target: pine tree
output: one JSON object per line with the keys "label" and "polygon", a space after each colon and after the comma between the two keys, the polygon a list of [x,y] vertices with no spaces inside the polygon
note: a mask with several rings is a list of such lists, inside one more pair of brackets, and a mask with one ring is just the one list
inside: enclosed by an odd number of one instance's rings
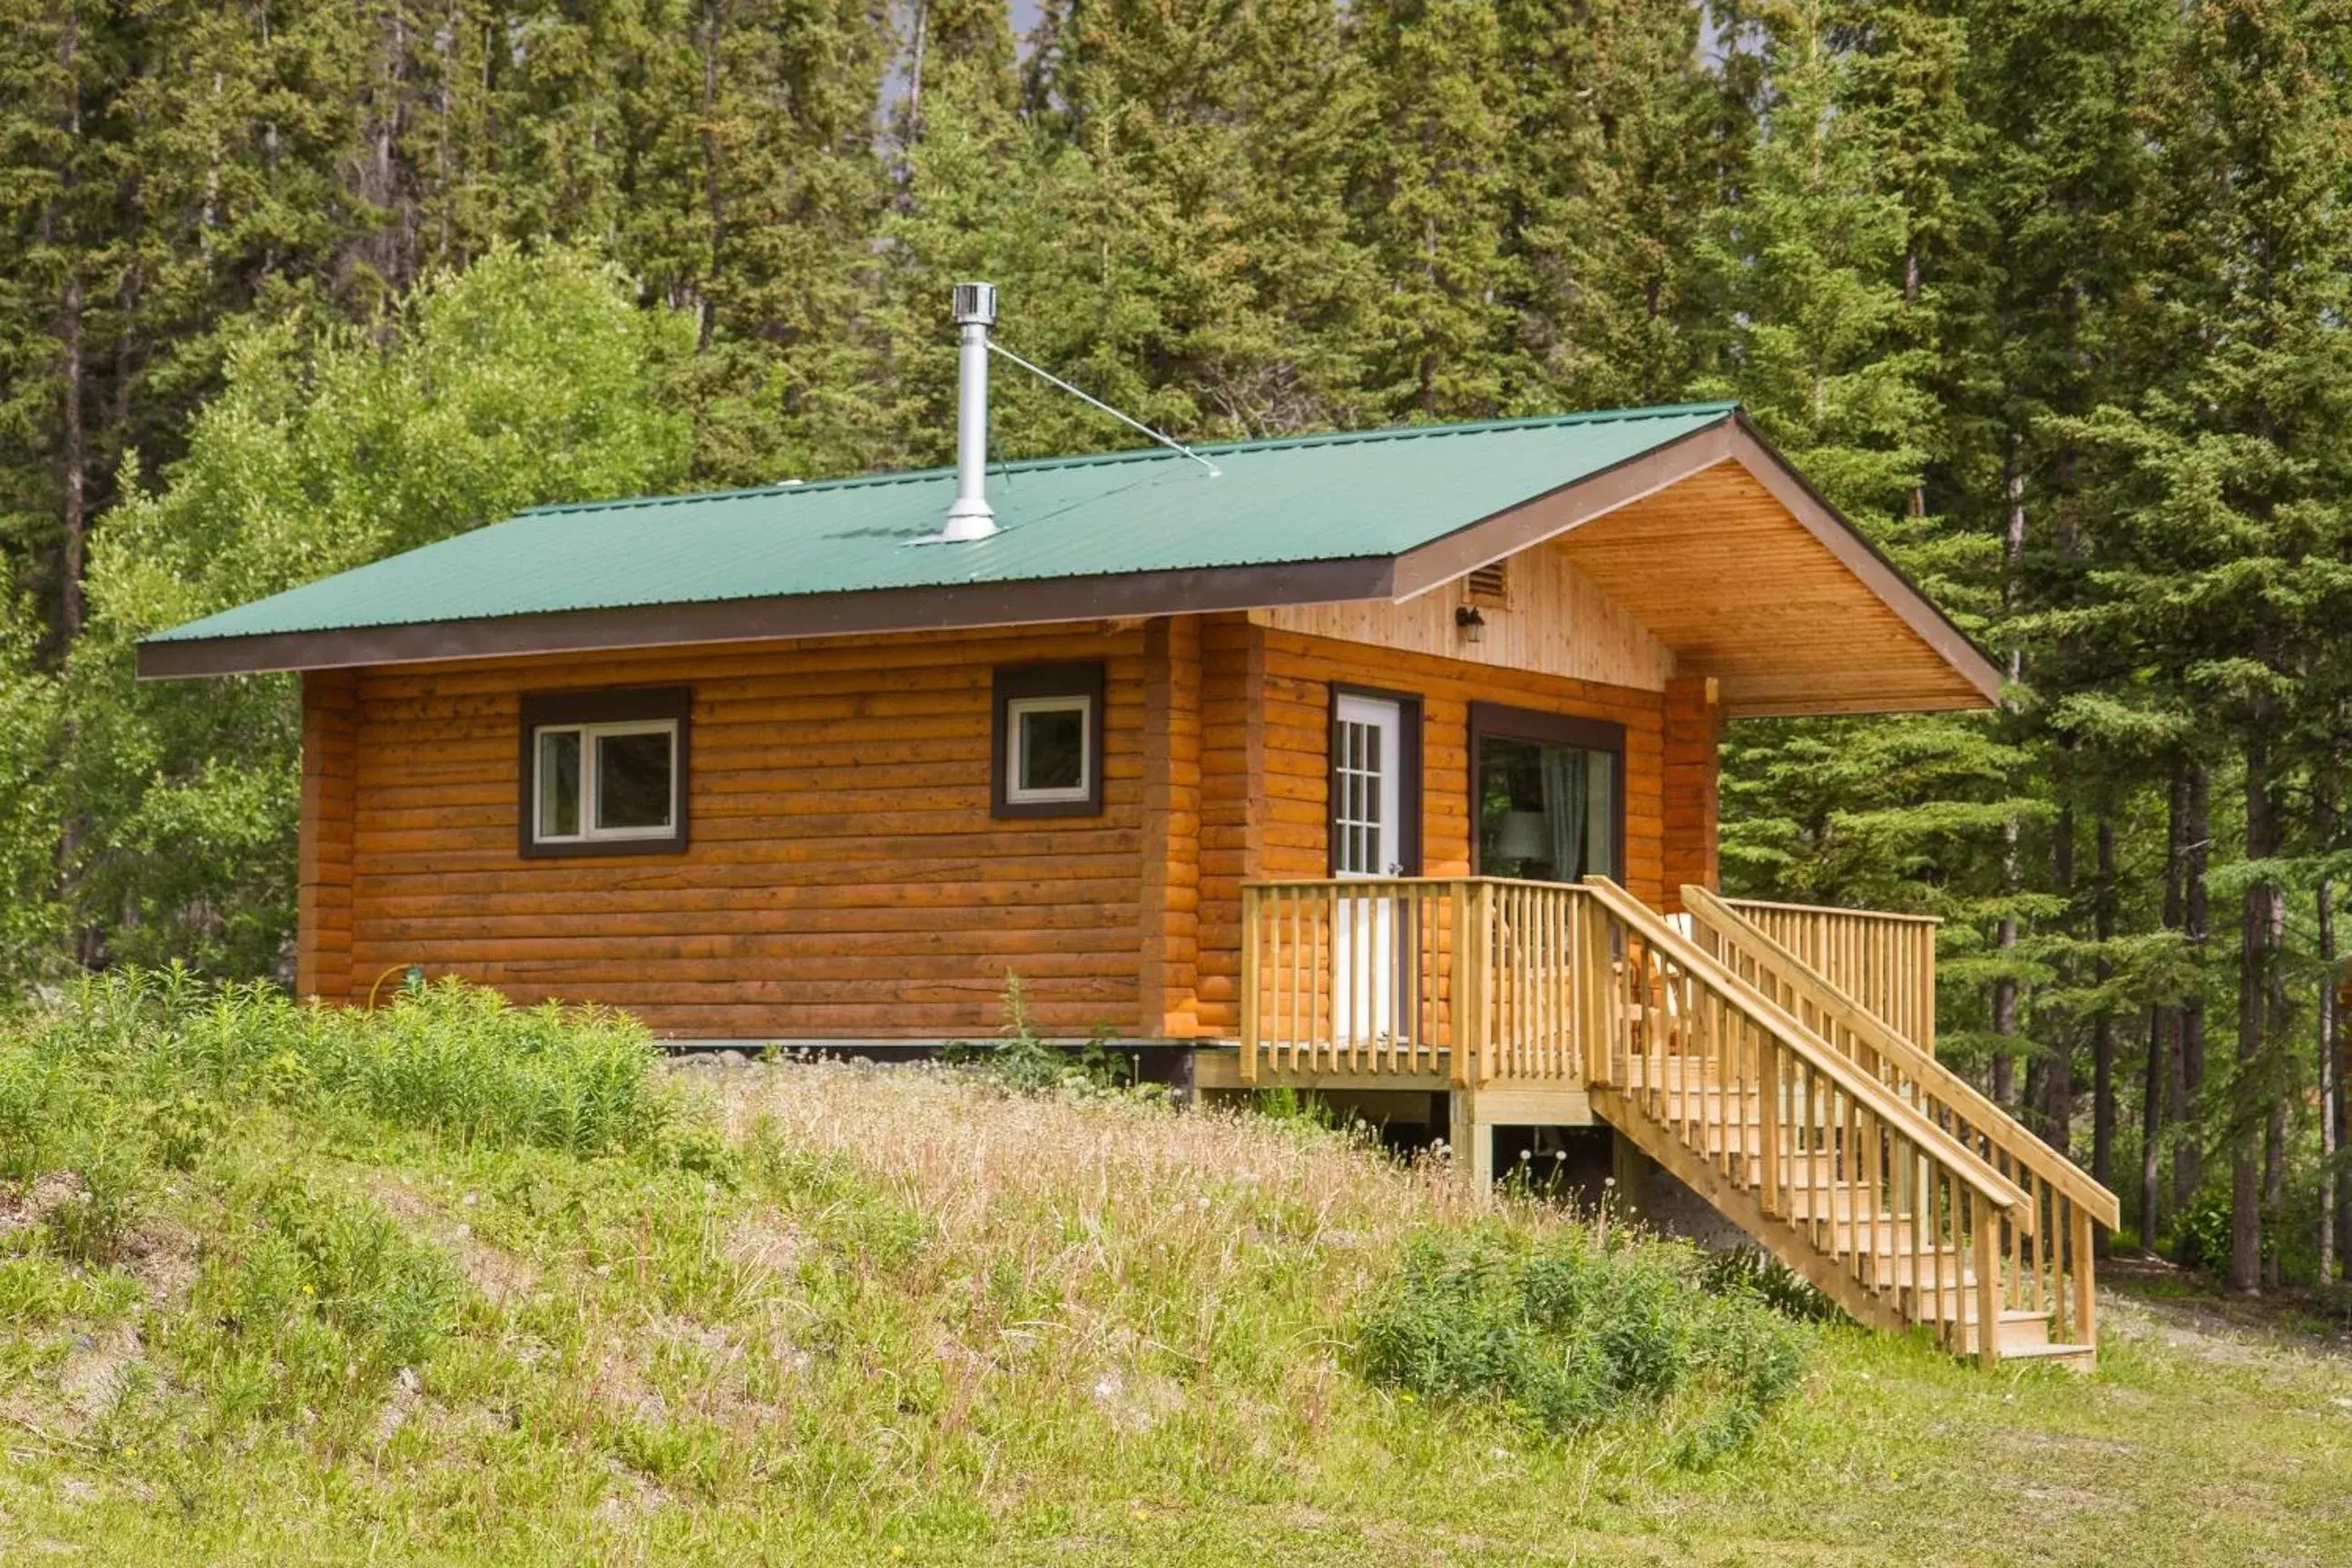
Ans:
{"label": "pine tree", "polygon": [[1497,7],[1511,129],[1505,143],[1506,248],[1516,289],[1509,299],[1525,359],[1509,400],[1516,406],[1577,408],[1667,402],[1680,395],[1714,336],[1719,312],[1696,255],[1699,237],[1717,204],[1723,162],[1745,157],[1745,135],[1728,149],[1716,134],[1730,84],[1706,66],[1701,48],[1705,12],[1683,0],[1513,0]]}
{"label": "pine tree", "polygon": [[2352,287],[2352,237],[2343,212],[2343,19],[2335,6],[2246,1],[2195,6],[2163,82],[2161,144],[2167,151],[2167,247],[2158,263],[2159,325],[2175,371],[2130,405],[2104,408],[2087,428],[2118,463],[2125,502],[2106,520],[2145,646],[2183,702],[2222,724],[2235,752],[2241,844],[2236,1044],[2223,1136],[2231,1165],[2231,1285],[2253,1289],[2264,1276],[2264,1216],[2281,1199],[2293,1057],[2286,1047],[2286,856],[2298,834],[2295,741],[2335,694],[2310,672],[2328,668],[2326,636],[2345,609],[2352,518],[2346,506],[2352,395],[2347,393],[2347,289]]}
{"label": "pine tree", "polygon": [[1503,167],[1513,128],[1502,59],[1503,34],[1496,11],[1476,0],[1366,0],[1349,8],[1358,57],[1372,87],[1375,125],[1358,159],[1351,203],[1381,285],[1364,329],[1367,387],[1373,407],[1387,418],[1474,418],[1506,412],[1511,387],[1527,382],[1507,300],[1523,289],[1506,246],[1508,193]]}

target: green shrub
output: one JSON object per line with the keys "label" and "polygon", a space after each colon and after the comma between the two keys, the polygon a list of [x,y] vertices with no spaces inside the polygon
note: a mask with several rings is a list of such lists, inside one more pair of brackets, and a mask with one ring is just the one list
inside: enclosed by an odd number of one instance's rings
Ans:
{"label": "green shrub", "polygon": [[22,1180],[59,1163],[59,1130],[75,1126],[95,1089],[139,1103],[163,1163],[184,1169],[200,1158],[220,1133],[220,1107],[248,1101],[307,1107],[323,1099],[357,1112],[490,1146],[535,1145],[583,1155],[645,1147],[658,1140],[672,1121],[673,1100],[653,1072],[658,1053],[642,1025],[625,1015],[597,1008],[515,1008],[495,992],[453,981],[399,994],[389,1008],[378,1012],[303,1006],[268,984],[208,985],[179,969],[159,972],[122,971],[81,981],[61,1003],[0,1041],[0,1174]]}
{"label": "green shrub", "polygon": [[514,1008],[494,991],[446,981],[401,996],[383,1013],[326,1012],[306,1059],[320,1092],[352,1100],[388,1120],[491,1145],[529,1144],[584,1155],[638,1147],[658,1135],[670,1118],[671,1103],[652,1073],[658,1053],[644,1026],[625,1014],[596,1008]]}
{"label": "green shrub", "polygon": [[2229,1194],[2226,1189],[2209,1189],[2200,1194],[2195,1204],[2174,1217],[2169,1237],[2171,1259],[2186,1268],[2217,1269],[2227,1264],[2231,1249],[2231,1217]]}
{"label": "green shrub", "polygon": [[1496,1225],[1462,1231],[1433,1229],[1413,1237],[1393,1276],[1373,1293],[1357,1325],[1363,1371],[1375,1383],[1440,1401],[1493,1407],[1547,1434],[1578,1433],[1633,1406],[1655,1405],[1671,1395],[1696,1394],[1710,1413],[1685,1439],[1684,1459],[1700,1464],[1748,1439],[1769,1409],[1796,1388],[1803,1365],[1798,1331],[1748,1291],[1716,1296],[1702,1288],[1706,1264],[1693,1248],[1662,1243],[1614,1246],[1579,1227],[1531,1236]]}

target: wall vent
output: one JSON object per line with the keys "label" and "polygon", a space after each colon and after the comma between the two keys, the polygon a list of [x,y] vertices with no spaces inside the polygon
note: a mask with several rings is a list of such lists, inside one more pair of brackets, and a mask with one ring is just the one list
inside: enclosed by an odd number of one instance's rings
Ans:
{"label": "wall vent", "polygon": [[1509,579],[1507,561],[1498,561],[1472,570],[1465,579],[1465,596],[1470,602],[1499,607],[1507,607],[1509,595]]}

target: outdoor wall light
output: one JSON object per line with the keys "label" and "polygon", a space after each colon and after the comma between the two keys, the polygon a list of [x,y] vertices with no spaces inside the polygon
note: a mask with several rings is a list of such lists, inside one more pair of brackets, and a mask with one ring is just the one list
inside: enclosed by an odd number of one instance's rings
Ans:
{"label": "outdoor wall light", "polygon": [[1482,642],[1486,621],[1480,610],[1474,606],[1463,605],[1454,610],[1454,622],[1464,641],[1471,645]]}

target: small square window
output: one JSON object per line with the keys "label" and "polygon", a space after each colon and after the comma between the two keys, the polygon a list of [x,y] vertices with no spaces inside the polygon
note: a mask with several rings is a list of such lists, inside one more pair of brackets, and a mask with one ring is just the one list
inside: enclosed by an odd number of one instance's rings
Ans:
{"label": "small square window", "polygon": [[1084,801],[1088,795],[1090,701],[1085,697],[1015,699],[1008,704],[1008,801],[1018,803]]}
{"label": "small square window", "polygon": [[1007,666],[996,670],[992,810],[999,817],[1095,815],[1101,811],[1100,745],[1103,666],[1094,664]]}
{"label": "small square window", "polygon": [[525,697],[523,704],[524,757],[522,854],[530,855],[639,853],[682,849],[686,847],[684,817],[688,692],[667,689],[656,691],[573,693]]}

